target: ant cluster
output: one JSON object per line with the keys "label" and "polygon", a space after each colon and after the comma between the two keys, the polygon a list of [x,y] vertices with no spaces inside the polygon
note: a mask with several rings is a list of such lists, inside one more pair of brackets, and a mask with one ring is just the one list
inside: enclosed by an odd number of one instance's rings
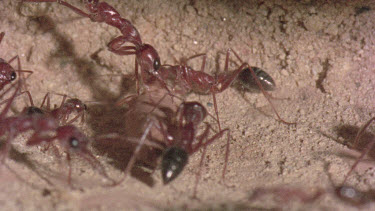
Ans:
{"label": "ant cluster", "polygon": [[[10,93],[11,97],[0,102],[3,106],[0,115],[0,135],[6,135],[5,143],[1,154],[3,163],[8,155],[12,141],[20,134],[29,131],[34,132],[25,144],[29,146],[45,144],[49,147],[56,147],[54,143],[55,139],[66,152],[69,165],[69,185],[71,181],[70,153],[73,153],[85,159],[102,175],[116,185],[122,182],[126,179],[139,155],[142,148],[146,146],[161,150],[161,171],[163,183],[167,184],[179,176],[187,164],[189,156],[203,149],[200,165],[202,167],[206,149],[212,142],[226,135],[227,141],[225,159],[222,175],[224,181],[229,155],[230,129],[222,129],[219,116],[216,95],[234,84],[239,86],[244,91],[248,91],[254,88],[259,88],[270,104],[279,121],[285,124],[291,125],[295,124],[282,119],[272,104],[271,97],[267,92],[275,89],[275,82],[266,72],[257,67],[253,67],[242,61],[239,55],[232,49],[227,50],[225,59],[224,72],[215,75],[211,75],[205,72],[206,54],[195,55],[176,65],[161,64],[158,52],[152,45],[143,42],[137,28],[128,20],[122,17],[119,12],[107,3],[96,0],[84,0],[88,13],[66,2],[59,0],[23,0],[23,2],[55,2],[94,22],[101,22],[120,30],[121,34],[108,43],[108,50],[117,55],[135,55],[135,80],[137,93],[121,100],[115,105],[129,104],[146,105],[151,107],[141,128],[142,133],[138,138],[124,137],[119,134],[105,134],[97,137],[96,141],[101,142],[105,140],[126,141],[137,144],[127,165],[122,180],[116,181],[109,177],[101,164],[89,149],[90,139],[73,124],[80,118],[83,123],[87,106],[78,99],[69,99],[65,94],[60,105],[52,109],[50,105],[50,97],[47,93],[40,107],[35,107],[30,93],[26,90],[22,91],[26,79],[22,78],[6,90],[5,87],[23,73],[32,73],[31,71],[21,70],[18,55],[7,62],[0,58],[0,87],[2,91],[1,98]],[[212,94],[215,115],[209,114],[204,106],[200,102],[184,100],[188,93]],[[25,107],[21,113],[13,116],[8,114],[14,100],[21,94],[25,94],[29,97],[31,106]],[[303,196],[302,191],[282,188],[256,190],[252,198],[257,198],[264,193],[285,194]],[[348,187],[343,185],[336,189],[336,194],[353,201],[355,197],[359,197],[359,190],[347,191]],[[198,57],[203,57],[201,69],[195,70],[187,65],[187,61]],[[229,57],[232,52],[242,64],[233,71],[229,71]],[[157,101],[142,100],[152,92],[160,92],[165,94]],[[215,130],[211,124],[204,122],[208,115],[217,122],[218,130]],[[319,197],[324,192],[320,191],[315,196],[305,196],[302,201],[312,201]],[[16,70],[9,64],[18,59],[18,69]],[[199,176],[198,172],[194,190],[195,197]],[[365,152],[352,168],[349,174],[367,152]],[[167,105],[167,98],[176,106]],[[0,36],[0,43],[6,33],[2,32]],[[174,99],[178,99],[181,103],[177,104]],[[348,192],[355,193],[352,197]],[[358,136],[364,132],[363,128]]]}
{"label": "ant cluster", "polygon": [[[94,22],[102,22],[120,30],[121,34],[108,43],[108,50],[117,55],[135,55],[135,73],[136,93],[126,97],[116,102],[115,106],[127,105],[148,106],[152,108],[145,115],[145,119],[140,126],[141,134],[136,138],[123,136],[122,134],[102,134],[95,138],[95,143],[127,142],[137,144],[127,165],[122,180],[116,181],[109,177],[101,164],[95,157],[89,149],[90,139],[73,124],[80,118],[83,123],[87,106],[80,100],[64,95],[61,104],[51,109],[50,94],[46,94],[40,107],[35,106],[30,92],[26,89],[26,79],[23,78],[2,93],[2,99],[7,93],[12,95],[0,103],[3,107],[0,117],[0,135],[7,135],[1,156],[3,163],[9,153],[12,140],[18,135],[30,131],[34,132],[25,144],[29,146],[47,144],[47,149],[51,147],[56,148],[55,141],[59,143],[66,153],[69,166],[69,184],[71,184],[71,169],[70,162],[72,153],[86,160],[102,175],[116,185],[124,181],[132,168],[143,147],[152,147],[161,151],[161,170],[163,183],[167,184],[175,179],[182,171],[188,162],[188,157],[200,150],[203,149],[200,167],[202,167],[207,146],[216,140],[226,135],[227,139],[225,161],[222,176],[224,180],[229,154],[230,129],[222,129],[215,95],[222,92],[235,83],[245,91],[249,90],[257,86],[262,91],[274,110],[280,121],[286,124],[296,124],[287,122],[280,118],[273,106],[266,91],[275,89],[274,80],[265,72],[259,68],[249,66],[231,49],[227,49],[224,72],[216,75],[211,75],[205,72],[206,54],[199,54],[191,57],[177,65],[161,64],[158,52],[152,45],[143,42],[137,28],[128,20],[122,17],[119,12],[107,3],[96,0],[89,0],[85,1],[87,13],[67,2],[58,0],[26,0],[22,2],[55,2]],[[19,60],[17,56],[7,62],[1,60],[1,89],[15,79],[16,75],[24,72],[33,73],[29,71],[21,70]],[[199,94],[212,94],[216,117],[210,114],[201,103],[194,101],[185,101],[186,95],[193,92]],[[16,115],[8,115],[10,108],[17,97],[23,94],[27,95],[31,106],[25,107],[21,113]],[[229,56],[232,51],[242,64],[233,71],[229,71]],[[201,70],[195,70],[187,65],[187,61],[197,57],[203,57]],[[217,123],[219,130],[215,130],[211,124],[204,122],[207,116],[211,116]],[[148,99],[151,93],[165,93],[162,97],[156,101]],[[18,59],[19,67],[17,71],[9,64],[16,59]],[[199,177],[198,173],[194,192],[195,196]],[[0,38],[4,38],[4,31]],[[176,103],[177,98],[181,103]],[[171,103],[165,103],[169,99]]]}

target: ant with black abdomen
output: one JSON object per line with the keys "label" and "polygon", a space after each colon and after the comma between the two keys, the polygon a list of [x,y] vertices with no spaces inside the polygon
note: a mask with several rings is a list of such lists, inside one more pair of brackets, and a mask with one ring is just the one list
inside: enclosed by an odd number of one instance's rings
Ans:
{"label": "ant with black abdomen", "polygon": [[[137,144],[124,172],[124,176],[118,183],[122,182],[126,179],[136,160],[143,145],[163,150],[161,161],[161,168],[163,183],[167,184],[174,180],[181,173],[188,161],[188,157],[203,147],[203,151],[200,163],[200,169],[202,168],[207,146],[227,133],[228,137],[225,158],[225,162],[222,177],[225,178],[229,154],[229,129],[223,129],[216,133],[212,137],[208,137],[212,128],[207,122],[202,134],[198,134],[198,128],[209,113],[204,106],[197,102],[182,102],[175,112],[169,107],[163,106],[153,103],[142,102],[157,108],[152,114],[148,113],[144,131],[141,138],[137,139],[129,137],[122,137],[118,134],[111,134],[98,137],[97,141],[105,143],[114,143],[108,140],[127,141]],[[194,197],[196,194],[200,174],[198,172],[194,190]],[[158,112],[165,114],[163,115],[152,115]],[[154,135],[156,131],[160,136]]]}

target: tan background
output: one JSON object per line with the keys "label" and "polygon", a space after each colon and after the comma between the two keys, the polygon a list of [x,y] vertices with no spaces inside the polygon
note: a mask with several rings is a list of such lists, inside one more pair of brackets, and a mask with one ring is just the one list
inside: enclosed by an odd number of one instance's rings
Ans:
{"label": "tan background", "polygon": [[[313,1],[238,1],[133,1],[106,1],[135,25],[141,34],[143,41],[152,45],[158,50],[163,63],[175,64],[174,60],[204,52],[208,54],[207,71],[212,73],[222,71],[225,50],[230,47],[236,50],[244,60],[267,71],[276,81],[278,88],[272,95],[287,100],[275,100],[274,104],[282,117],[288,121],[296,121],[298,126],[288,126],[277,122],[270,106],[260,93],[246,93],[243,98],[235,88],[230,88],[217,96],[222,125],[231,129],[231,152],[228,165],[227,187],[220,183],[225,151],[225,140],[221,139],[209,146],[204,171],[198,189],[198,200],[191,199],[200,153],[193,155],[183,173],[169,185],[163,187],[159,171],[152,175],[154,186],[150,186],[135,177],[116,187],[103,187],[103,178],[84,161],[73,159],[73,181],[79,189],[71,190],[66,183],[67,164],[63,158],[60,166],[54,153],[42,153],[37,147],[29,148],[24,146],[24,139],[28,134],[14,141],[11,159],[6,159],[6,164],[15,174],[4,166],[1,170],[0,185],[0,206],[6,210],[97,209],[122,208],[154,209],[163,208],[244,208],[283,208],[324,210],[356,209],[339,200],[331,193],[310,204],[299,203],[297,199],[288,204],[281,204],[269,197],[249,203],[248,198],[254,188],[282,185],[298,187],[311,194],[318,188],[331,189],[332,183],[339,184],[350,167],[353,159],[346,159],[338,153],[348,148],[344,144],[352,141],[359,127],[374,115],[375,83],[375,1]],[[106,50],[106,44],[121,32],[105,24],[94,23],[57,4],[43,5],[23,5],[16,1],[2,0],[0,4],[0,31],[7,32],[0,46],[0,58],[8,60],[17,53],[21,58],[23,68],[35,71],[27,81],[36,104],[39,105],[45,93],[51,91],[77,97],[84,101],[103,101],[118,97],[121,89],[118,77],[92,77],[101,74],[133,73],[134,67],[134,56],[117,56]],[[106,124],[100,122],[100,118],[114,122],[122,120],[113,116],[108,120],[107,109],[100,112],[89,112],[88,122],[81,127],[89,134],[98,133]],[[365,169],[349,178],[350,184],[364,191],[374,187],[374,171]],[[93,151],[112,177],[121,178],[121,172],[105,153]],[[200,100],[205,105],[212,101],[210,96],[201,96]],[[27,101],[21,97],[14,109],[20,109]],[[201,60],[197,60],[191,64],[198,69]],[[364,6],[370,6],[370,11],[360,10]],[[58,104],[61,98],[55,97],[52,101]],[[81,3],[69,1],[82,8]],[[189,99],[199,99],[194,94]],[[213,113],[213,106],[207,108]],[[124,152],[124,156],[129,156],[129,152]]]}

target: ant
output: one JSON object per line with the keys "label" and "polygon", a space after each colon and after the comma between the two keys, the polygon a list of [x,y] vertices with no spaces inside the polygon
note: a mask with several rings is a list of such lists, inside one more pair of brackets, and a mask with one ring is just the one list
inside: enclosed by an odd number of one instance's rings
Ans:
{"label": "ant", "polygon": [[[343,182],[332,190],[318,190],[314,195],[310,195],[301,190],[297,188],[276,187],[274,188],[259,188],[254,190],[250,200],[254,200],[259,198],[263,195],[271,193],[280,198],[280,201],[287,202],[293,198],[296,198],[303,202],[313,202],[323,194],[328,193],[332,193],[341,200],[347,203],[358,207],[375,201],[375,189],[370,189],[367,191],[361,191],[351,186],[345,184],[352,173],[359,164],[363,159],[373,148],[375,144],[375,140],[371,140],[367,145],[362,153],[357,159],[348,172],[344,178]],[[357,147],[360,139],[365,133],[366,128],[375,120],[375,116],[367,122],[361,128],[358,132],[354,141],[354,148]]]}
{"label": "ant", "polygon": [[86,160],[105,177],[109,178],[106,173],[103,166],[100,163],[92,154],[88,149],[89,139],[73,125],[67,125],[59,126],[59,121],[53,116],[40,110],[36,109],[38,107],[29,107],[32,109],[27,109],[22,113],[20,115],[7,117],[5,116],[18,93],[22,82],[19,82],[14,93],[12,94],[11,98],[7,100],[6,104],[0,114],[0,136],[6,135],[7,137],[5,141],[3,150],[1,153],[1,162],[4,163],[7,156],[9,154],[11,141],[20,133],[24,133],[31,130],[35,132],[33,134],[26,143],[27,146],[39,145],[45,143],[50,143],[57,139],[66,152],[66,156],[69,166],[69,174],[68,181],[71,185],[71,166],[70,162],[71,158],[69,154],[73,153],[78,155]]}
{"label": "ant", "polygon": [[[139,32],[133,24],[129,20],[122,18],[118,11],[105,2],[99,2],[99,0],[86,0],[85,3],[86,7],[89,11],[89,14],[74,6],[62,0],[22,0],[25,2],[55,2],[60,4],[69,8],[79,15],[85,17],[89,18],[94,22],[103,22],[111,26],[118,28],[121,32],[122,36],[117,37],[108,43],[109,50],[114,53],[120,55],[136,55],[135,64],[135,72],[137,92],[140,95],[138,72],[138,66],[140,66],[142,80],[146,86],[154,82],[156,77],[164,88],[169,89],[163,81],[162,77],[158,71],[161,65],[160,62],[160,58],[153,46],[142,42]],[[127,43],[133,44],[130,47]]]}
{"label": "ant", "polygon": [[[64,125],[73,123],[75,121],[81,116],[81,122],[84,122],[84,114],[88,107],[80,100],[76,98],[71,98],[67,99],[68,96],[64,94],[62,101],[59,107],[55,107],[54,109],[51,109],[50,98],[50,93],[47,93],[44,97],[40,107],[36,107],[34,104],[33,99],[29,91],[23,91],[16,96],[19,96],[23,94],[26,94],[30,102],[30,106],[25,107],[21,113],[30,115],[37,114],[49,114],[53,117],[58,121],[60,125]],[[78,114],[69,121],[68,121],[70,116],[74,112]],[[11,99],[7,99],[0,103],[0,105],[6,103]],[[46,103],[46,108],[45,106]]]}
{"label": "ant", "polygon": [[[43,99],[41,107],[43,107],[44,103],[46,102],[47,109],[51,114],[54,117],[59,121],[60,121],[61,125],[68,124],[70,124],[77,120],[77,119],[81,117],[81,122],[84,122],[84,117],[85,112],[88,109],[86,104],[85,104],[80,100],[76,98],[71,98],[67,99],[68,96],[64,94],[60,106],[53,109],[50,108],[50,100],[49,93],[47,93]],[[69,121],[68,121],[70,116],[74,111],[78,114],[74,117]]]}
{"label": "ant", "polygon": [[[13,81],[17,78],[17,76],[16,72],[22,73],[23,72],[32,74],[34,72],[26,70],[21,70],[21,63],[18,55],[16,55],[7,62],[4,59],[0,58],[0,89],[1,91],[4,87],[5,86]],[[18,65],[18,70],[15,70],[10,64],[16,59],[17,59]],[[0,35],[0,45],[5,35],[5,32],[1,32]]]}
{"label": "ant", "polygon": [[[74,6],[64,1],[58,0],[23,0],[26,2],[56,2],[71,9],[79,15],[90,18],[93,22],[104,22],[119,29],[123,35],[112,40],[108,45],[110,51],[119,55],[136,55],[135,66],[135,71],[137,91],[139,96],[138,64],[140,66],[142,79],[144,84],[151,84],[156,78],[166,90],[170,93],[170,91],[166,84],[167,78],[172,76],[175,79],[174,82],[180,85],[185,92],[191,91],[202,94],[212,93],[216,116],[220,130],[221,128],[219,119],[215,93],[220,93],[230,86],[245,66],[252,70],[246,63],[243,63],[237,54],[233,51],[237,58],[244,64],[231,74],[226,73],[215,77],[203,72],[205,64],[206,55],[202,54],[190,57],[188,60],[199,56],[204,56],[201,71],[196,71],[184,64],[175,66],[167,65],[162,66],[160,62],[160,58],[157,52],[151,45],[142,43],[139,33],[135,27],[129,21],[125,19],[111,6],[105,2],[100,2],[97,0],[87,0],[85,4],[91,14],[88,14]],[[282,122],[286,124],[296,124],[287,122],[280,118],[276,110],[269,99],[269,96],[261,86],[261,82],[259,82],[258,77],[263,81],[254,71],[250,71],[253,77],[272,107],[278,118]],[[229,49],[226,58],[225,70],[228,70],[228,65]],[[124,45],[129,42],[135,46],[130,46]]]}
{"label": "ant", "polygon": [[322,196],[327,193],[332,194],[344,202],[354,206],[359,207],[371,202],[375,201],[375,190],[361,191],[358,190],[353,187],[345,185],[342,185],[332,188],[324,189],[319,188],[313,193],[309,193],[299,188],[281,186],[266,188],[256,188],[252,193],[249,198],[250,201],[254,201],[258,199],[267,194],[272,194],[279,203],[285,204],[297,199],[303,203],[312,203],[319,199]]}
{"label": "ant", "polygon": [[[200,125],[208,114],[206,108],[201,104],[197,102],[182,102],[174,113],[169,107],[158,107],[166,116],[163,118],[159,116],[155,117],[149,115],[145,129],[139,142],[133,153],[133,154],[124,172],[124,177],[117,183],[120,183],[124,181],[129,173],[143,145],[160,148],[164,151],[161,160],[161,171],[163,183],[167,184],[174,180],[182,171],[186,165],[189,157],[203,147],[203,151],[200,163],[200,169],[202,168],[206,150],[206,147],[214,141],[227,133],[228,137],[228,141],[226,150],[225,163],[222,176],[224,180],[229,154],[229,141],[230,133],[229,129],[225,129],[221,130],[211,137],[208,137],[211,127],[207,122],[205,128],[201,134],[197,133],[199,124]],[[163,136],[163,141],[155,140],[154,136],[150,136],[151,128],[155,128]],[[200,171],[197,175],[194,191],[194,196],[196,195],[197,187],[200,175]],[[108,136],[103,139],[123,139],[120,137]],[[146,138],[149,137],[149,142],[146,144]],[[133,142],[137,142],[130,139],[125,139]]]}
{"label": "ant", "polygon": [[[215,94],[223,92],[225,90],[236,80],[246,88],[254,84],[254,80],[270,104],[273,110],[276,114],[280,122],[290,125],[295,123],[287,122],[280,117],[269,98],[270,97],[266,90],[272,90],[275,86],[273,79],[265,72],[261,69],[252,67],[242,61],[237,53],[232,49],[228,49],[226,55],[224,73],[213,76],[204,72],[206,60],[206,54],[198,54],[191,57],[182,62],[182,64],[174,66],[170,65],[162,65],[161,71],[166,72],[164,80],[168,78],[173,78],[174,83],[179,85],[183,93],[194,92],[200,94],[212,94],[216,117],[219,125],[219,130],[221,130]],[[241,66],[232,72],[228,73],[229,53],[232,52],[242,64]],[[200,56],[204,57],[200,71],[194,70],[185,63],[189,60]]]}

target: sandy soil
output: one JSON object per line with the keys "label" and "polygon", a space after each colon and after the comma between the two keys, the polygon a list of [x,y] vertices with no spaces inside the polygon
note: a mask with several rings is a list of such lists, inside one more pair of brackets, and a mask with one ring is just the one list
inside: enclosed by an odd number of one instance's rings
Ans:
{"label": "sandy soil", "polygon": [[[288,121],[297,122],[297,126],[289,126],[278,122],[270,106],[260,92],[242,94],[232,87],[217,96],[222,126],[231,130],[231,148],[225,186],[221,181],[225,150],[225,139],[220,139],[209,146],[202,177],[198,189],[198,199],[192,199],[195,176],[199,163],[200,153],[194,154],[182,175],[169,185],[163,187],[159,170],[151,175],[141,168],[127,182],[115,187],[106,187],[102,176],[83,160],[73,158],[73,182],[75,189],[68,188],[66,178],[67,166],[65,160],[60,164],[54,153],[43,153],[37,147],[31,148],[24,145],[27,134],[14,141],[10,158],[1,169],[0,184],[0,207],[5,210],[40,210],[137,209],[141,210],[170,209],[272,209],[346,210],[357,209],[329,192],[310,204],[294,200],[289,203],[282,203],[270,197],[249,202],[249,197],[255,188],[281,186],[296,187],[313,195],[318,188],[330,191],[343,180],[353,161],[342,154],[352,142],[359,127],[374,115],[375,85],[375,2],[371,0],[365,1],[312,1],[308,0],[279,2],[275,1],[141,1],[133,0],[123,1],[107,0],[110,4],[135,25],[141,34],[143,41],[152,45],[158,50],[163,63],[175,64],[178,59],[201,53],[207,53],[208,57],[206,71],[213,73],[223,71],[224,53],[229,47],[234,49],[251,65],[261,67],[275,79],[278,89],[271,95],[286,99],[273,101],[281,117]],[[122,86],[119,77],[98,77],[105,74],[134,73],[134,56],[117,56],[107,50],[106,45],[112,38],[121,35],[119,31],[105,24],[94,23],[57,4],[22,4],[17,1],[1,0],[0,31],[7,32],[0,46],[0,58],[8,59],[18,54],[21,58],[22,68],[35,71],[27,81],[35,102],[39,105],[45,93],[51,91],[70,95],[85,101],[115,101],[126,88]],[[112,107],[102,107],[89,110],[86,124],[78,126],[90,135],[109,132],[112,125],[122,121],[117,114],[121,111]],[[120,178],[123,167],[110,153],[93,147],[93,152],[103,164],[111,177]],[[363,168],[350,177],[349,184],[363,190],[374,188],[374,169]],[[188,99],[198,99],[205,105],[213,100],[208,96],[190,95]],[[13,110],[19,111],[28,101],[20,97]],[[364,209],[373,208],[374,204],[370,203],[360,207]],[[201,60],[192,61],[192,66],[198,68]],[[120,156],[129,157],[131,152],[125,151]],[[52,101],[59,104],[61,98],[56,96]],[[207,106],[209,112],[214,113],[213,106]],[[82,9],[82,4],[70,0]]]}

